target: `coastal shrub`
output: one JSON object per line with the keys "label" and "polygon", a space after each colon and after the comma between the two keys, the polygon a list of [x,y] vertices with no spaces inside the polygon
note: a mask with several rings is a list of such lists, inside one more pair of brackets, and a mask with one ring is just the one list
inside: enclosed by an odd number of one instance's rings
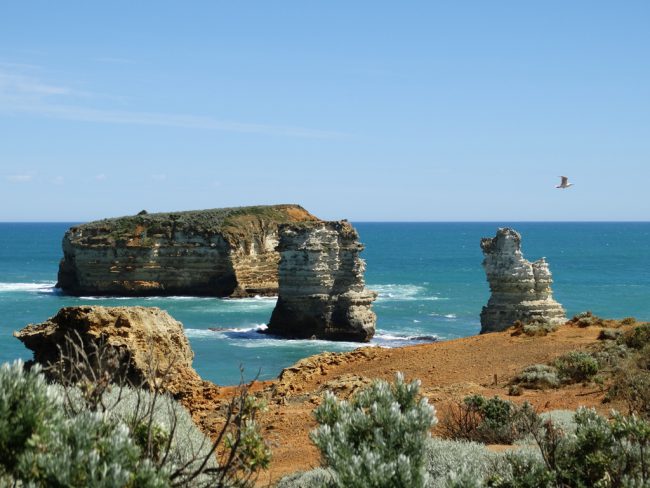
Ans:
{"label": "coastal shrub", "polygon": [[619,338],[622,334],[622,332],[620,329],[612,328],[604,328],[599,332],[598,339],[601,340],[615,340]]}
{"label": "coastal shrub", "polygon": [[[514,487],[526,486],[597,487],[649,486],[650,481],[650,467],[648,463],[648,451],[650,447],[650,423],[635,416],[627,417],[615,412],[610,422],[591,409],[580,408],[575,414],[576,432],[569,436],[551,422],[544,422],[542,430],[535,435],[545,467],[525,461],[514,453],[508,460],[511,467],[510,478],[495,486]],[[518,468],[518,463],[523,469]]]}
{"label": "coastal shrub", "polygon": [[0,369],[0,464],[5,477],[20,485],[82,487],[87,486],[110,487],[126,486],[128,482],[135,487],[149,487],[168,486],[168,478],[164,472],[155,469],[149,460],[143,457],[125,425],[110,419],[104,414],[86,411],[71,418],[66,416],[62,397],[55,388],[47,384],[38,366],[34,366],[30,371],[25,371],[22,362],[18,361],[11,364],[3,364]]}
{"label": "coastal shrub", "polygon": [[[225,408],[225,417],[214,442],[200,432],[183,406],[164,392],[169,379],[167,370],[152,371],[150,376],[159,378],[158,389],[150,389],[145,380],[139,385],[132,385],[127,371],[119,367],[121,351],[102,341],[88,347],[78,335],[66,337],[60,359],[48,373],[57,380],[64,402],[64,409],[71,417],[87,411],[103,413],[112,420],[126,425],[131,437],[142,452],[142,457],[150,461],[158,471],[168,473],[172,485],[183,486],[246,487],[253,486],[260,470],[265,469],[270,462],[270,449],[262,437],[256,418],[264,404],[249,393],[250,384],[241,383]],[[155,366],[155,359],[151,358],[148,362]]]}
{"label": "coastal shrub", "polygon": [[646,346],[650,345],[650,323],[644,323],[624,333],[621,338],[623,344],[630,348],[639,350]]}
{"label": "coastal shrub", "polygon": [[101,345],[89,356],[80,348],[75,348],[75,357],[67,357],[58,366],[60,384],[48,384],[38,364],[27,372],[21,362],[0,366],[0,485],[41,486],[153,487],[176,486],[253,487],[258,471],[267,467],[270,459],[270,450],[262,437],[255,418],[262,406],[259,400],[249,394],[249,385],[242,384],[225,409],[225,418],[214,442],[200,432],[185,409],[170,396],[162,392],[114,383],[124,373],[111,361],[104,361],[99,358],[116,358],[101,348],[111,346]]}
{"label": "coastal shrub", "polygon": [[511,402],[498,397],[486,398],[480,395],[467,396],[462,402],[453,406],[447,410],[442,422],[443,431],[448,438],[459,440],[460,439],[488,444],[510,444],[526,435],[531,423],[535,421],[536,415],[531,405],[527,403],[518,406]]}
{"label": "coastal shrub", "polygon": [[426,486],[425,445],[430,436],[429,430],[436,423],[435,410],[419,393],[420,381],[406,383],[402,374],[398,373],[392,384],[382,380],[376,381],[369,387],[358,392],[348,401],[340,401],[330,392],[326,393],[322,403],[315,409],[314,414],[319,425],[311,434],[311,438],[319,449],[325,466],[331,469],[334,476],[333,485],[346,488],[365,487],[403,487],[416,488]]}
{"label": "coastal shrub", "polygon": [[556,368],[548,365],[540,364],[535,364],[527,367],[515,377],[514,382],[518,385],[522,386],[526,388],[534,389],[557,388],[560,384],[560,380]]}
{"label": "coastal shrub", "polygon": [[540,321],[525,323],[520,320],[516,320],[512,326],[513,330],[511,335],[516,336],[520,335],[533,336],[544,336],[559,329],[559,324]]}
{"label": "coastal shrub", "polygon": [[634,325],[636,323],[636,319],[633,317],[626,317],[620,321],[621,324],[626,326],[630,325]]}
{"label": "coastal shrub", "polygon": [[[470,477],[478,482],[477,486],[484,486],[480,483],[489,478],[503,466],[508,467],[504,464],[500,454],[491,452],[482,444],[465,441],[456,441],[437,438],[431,438],[426,441],[425,448],[425,469],[428,475],[427,488],[446,488],[450,486],[467,486],[450,484],[452,480],[456,483],[460,482]],[[277,484],[275,488],[323,488],[331,485],[334,481],[334,476],[331,470],[322,468],[317,468],[309,471],[291,474],[285,477]]]}
{"label": "coastal shrub", "polygon": [[[611,386],[607,394],[606,400],[612,400],[616,399],[621,400],[627,405],[628,413],[633,413],[650,420],[650,372],[647,368],[649,360],[646,354],[650,354],[650,349],[643,355],[630,358],[617,367],[612,375]],[[646,368],[639,367],[640,362]]]}
{"label": "coastal shrub", "polygon": [[46,440],[50,430],[62,421],[60,410],[60,399],[56,392],[48,387],[44,378],[40,373],[40,367],[36,366],[26,372],[22,361],[11,362],[0,365],[0,463],[7,473],[13,472],[18,461],[35,438]]}
{"label": "coastal shrub", "polygon": [[560,380],[565,383],[576,383],[589,381],[599,372],[599,366],[598,362],[590,353],[582,351],[572,351],[563,355],[556,359],[555,364]]}
{"label": "coastal shrub", "polygon": [[275,486],[275,488],[325,488],[332,485],[334,482],[334,477],[330,469],[316,468],[310,471],[293,473],[282,478]]}
{"label": "coastal shrub", "polygon": [[[450,486],[482,486],[482,482],[490,478],[499,467],[498,462],[501,455],[489,451],[484,444],[461,440],[457,441],[437,438],[431,438],[427,444],[426,451],[426,462],[429,479],[428,488],[446,488]],[[469,479],[474,480],[476,485],[467,484]]]}
{"label": "coastal shrub", "polygon": [[128,429],[123,423],[112,421],[105,414],[94,412],[84,412],[72,418],[65,419],[56,429],[51,431],[47,442],[41,445],[34,439],[35,448],[28,451],[21,458],[17,471],[17,478],[42,486],[99,487],[122,487],[128,485],[146,487],[164,487],[170,485],[169,473],[162,469],[157,469],[153,462],[142,455],[142,451],[132,438]]}

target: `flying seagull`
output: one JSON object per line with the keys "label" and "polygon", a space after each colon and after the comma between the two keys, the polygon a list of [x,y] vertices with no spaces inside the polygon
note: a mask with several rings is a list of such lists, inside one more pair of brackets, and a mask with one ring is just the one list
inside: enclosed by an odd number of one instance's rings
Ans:
{"label": "flying seagull", "polygon": [[570,188],[568,187],[573,186],[573,184],[568,182],[568,177],[566,176],[560,176],[561,180],[560,185],[557,185],[556,188],[563,189]]}

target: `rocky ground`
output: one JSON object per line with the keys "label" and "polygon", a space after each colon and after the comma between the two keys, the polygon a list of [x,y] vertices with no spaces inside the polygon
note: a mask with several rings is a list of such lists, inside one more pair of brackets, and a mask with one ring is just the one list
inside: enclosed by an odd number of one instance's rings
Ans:
{"label": "rocky ground", "polygon": [[[402,371],[408,379],[419,378],[422,382],[422,392],[437,409],[439,418],[444,415],[446,407],[470,394],[505,397],[517,403],[530,402],[540,411],[563,409],[574,410],[580,406],[591,406],[605,414],[617,404],[603,404],[604,392],[596,385],[575,385],[542,391],[536,390],[524,390],[522,396],[508,397],[508,386],[513,377],[528,365],[549,362],[567,352],[592,346],[598,342],[599,327],[579,327],[570,323],[545,336],[513,336],[511,331],[500,332],[423,345],[392,349],[366,347],[347,353],[326,353],[304,359],[284,371],[277,380],[256,383],[253,390],[267,400],[268,408],[261,418],[265,437],[272,443],[273,459],[270,469],[260,477],[260,483],[265,486],[292,472],[319,466],[318,452],[309,440],[309,431],[315,426],[312,413],[327,388],[342,397],[349,396],[354,390],[367,384],[375,378],[392,379],[397,371]],[[193,413],[195,419],[206,430],[213,433],[219,428],[223,409],[234,387],[196,391],[182,400]]]}

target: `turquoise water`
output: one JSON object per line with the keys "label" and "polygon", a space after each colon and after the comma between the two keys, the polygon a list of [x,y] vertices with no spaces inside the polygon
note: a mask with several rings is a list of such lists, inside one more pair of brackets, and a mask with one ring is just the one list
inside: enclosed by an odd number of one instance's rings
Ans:
{"label": "turquoise water", "polygon": [[[28,359],[31,355],[11,334],[26,324],[43,321],[63,306],[84,304],[157,306],[166,310],[183,323],[195,354],[194,366],[202,376],[219,384],[231,384],[240,381],[239,365],[243,365],[247,378],[260,372],[261,378],[274,378],[281,369],[306,356],[323,351],[351,350],[358,344],[274,339],[256,332],[269,318],[274,305],[274,299],[262,298],[228,300],[183,297],[147,298],[74,298],[61,295],[53,287],[61,254],[60,241],[70,223],[1,223],[0,228],[0,362],[21,358]],[[378,333],[372,344],[389,347],[415,343],[434,338],[445,339],[476,334],[479,330],[479,313],[490,294],[481,265],[480,237],[495,235],[496,228],[508,223],[355,223],[366,248],[364,254],[367,264],[366,280],[370,288],[379,291],[379,298],[375,305]],[[650,321],[650,223],[515,223],[510,225],[522,234],[524,255],[531,260],[546,256],[553,274],[555,298],[566,307],[569,316],[587,309],[606,317],[634,316]],[[231,329],[223,332],[209,331],[211,327]]]}

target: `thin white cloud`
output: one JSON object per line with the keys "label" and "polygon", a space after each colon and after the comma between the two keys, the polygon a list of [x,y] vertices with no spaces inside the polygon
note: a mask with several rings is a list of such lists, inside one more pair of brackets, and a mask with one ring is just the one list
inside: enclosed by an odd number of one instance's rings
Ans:
{"label": "thin white cloud", "polygon": [[53,83],[48,83],[32,77],[7,73],[0,71],[0,112],[12,114],[29,114],[35,116],[74,121],[127,125],[170,127],[243,133],[249,133],[309,138],[334,138],[345,137],[343,133],[291,126],[252,123],[222,120],[208,116],[181,114],[115,110],[90,107],[78,103],[93,98],[116,98],[76,90]]}
{"label": "thin white cloud", "polygon": [[155,174],[151,175],[152,179],[156,181],[162,181],[166,180],[167,176],[166,174]]}
{"label": "thin white cloud", "polygon": [[56,176],[52,181],[52,183],[56,185],[60,185],[64,184],[65,180],[65,178],[64,177],[59,175],[60,176]]}
{"label": "thin white cloud", "polygon": [[103,181],[107,179],[107,178],[106,174],[102,173],[95,176],[95,180],[99,181]]}
{"label": "thin white cloud", "polygon": [[22,183],[29,182],[33,179],[33,175],[31,174],[12,174],[14,175],[10,175],[6,176],[6,180],[7,180],[13,183]]}
{"label": "thin white cloud", "polygon": [[103,63],[114,64],[135,64],[135,61],[131,59],[126,58],[114,57],[97,57],[99,58],[95,58],[95,61]]}

